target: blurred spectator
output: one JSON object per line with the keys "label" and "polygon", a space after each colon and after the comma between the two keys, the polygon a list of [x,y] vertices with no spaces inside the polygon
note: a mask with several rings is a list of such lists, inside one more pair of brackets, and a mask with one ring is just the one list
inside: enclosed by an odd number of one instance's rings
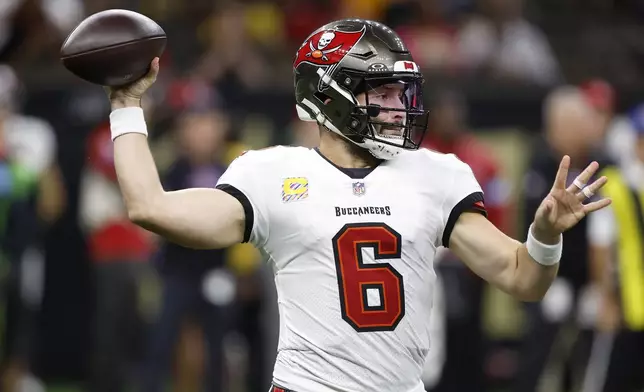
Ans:
{"label": "blurred spectator", "polygon": [[[270,24],[266,27],[269,31],[268,35],[263,36],[262,40],[252,41],[258,36],[254,29],[248,29],[252,24],[248,19],[253,16],[245,5],[233,2],[224,6],[216,13],[210,17],[204,34],[207,48],[197,67],[198,75],[231,95],[242,94],[246,90],[254,90],[263,88],[271,84],[271,73],[273,66],[266,58],[268,49],[281,41],[283,36],[280,25]],[[235,92],[235,88],[242,91]]]}
{"label": "blurred spectator", "polygon": [[129,370],[136,355],[141,352],[142,330],[139,294],[141,285],[153,247],[151,236],[147,232],[130,222],[120,194],[113,162],[113,146],[108,123],[102,123],[89,135],[87,147],[87,164],[82,173],[79,200],[79,223],[87,238],[89,253],[94,268],[95,298],[90,386],[91,391],[124,391],[132,382]]}
{"label": "blurred spectator", "polygon": [[316,30],[320,25],[320,20],[332,20],[332,16],[333,2],[322,0],[314,0],[303,2],[299,0],[277,0],[284,15],[283,19],[285,34],[288,40],[287,42],[291,50],[295,51],[311,32]]}
{"label": "blurred spectator", "polygon": [[[586,312],[588,301],[592,301],[592,292],[589,286],[589,262],[586,233],[586,221],[582,220],[578,225],[564,234],[565,247],[563,252],[557,277],[542,302],[526,304],[527,320],[524,342],[520,356],[517,380],[514,390],[518,392],[536,391],[544,370],[552,358],[553,345],[564,325],[572,324],[579,332],[571,353],[564,353],[563,390],[571,390],[574,376],[578,376],[583,372],[592,335],[592,321]],[[527,173],[523,180],[525,201],[522,232],[527,232],[529,224],[533,219],[538,207],[550,190],[563,155],[570,155],[572,163],[566,183],[570,184],[595,157],[591,155],[600,135],[597,131],[596,118],[592,108],[581,91],[573,87],[565,86],[553,90],[546,99],[543,109],[545,130],[543,139],[534,144]]]}
{"label": "blurred spectator", "polygon": [[50,225],[60,217],[65,207],[66,196],[59,168],[56,161],[57,143],[54,131],[50,124],[42,119],[22,114],[18,111],[21,85],[11,67],[0,65],[0,108],[2,112],[2,124],[6,146],[6,154],[12,159],[24,165],[37,184],[37,190],[36,205],[39,217],[45,224]]}
{"label": "blurred spectator", "polygon": [[[482,305],[484,282],[472,272],[449,251],[444,251],[437,261],[437,269],[443,281],[446,317],[446,360],[440,382],[433,391],[450,391],[481,390],[485,385],[483,370],[484,345],[482,327]],[[463,96],[452,90],[440,90],[434,94],[430,104],[430,120],[428,133],[423,143],[424,147],[444,153],[453,153],[470,166],[485,193],[485,201],[489,219],[502,230],[505,226],[508,189],[492,153],[477,141],[467,128],[467,107]]]}
{"label": "blurred spectator", "polygon": [[[13,391],[32,378],[32,360],[37,312],[39,307],[42,287],[42,256],[32,248],[38,241],[38,222],[34,206],[30,199],[34,196],[34,185],[33,178],[27,174],[26,169],[19,164],[7,158],[4,140],[0,140],[0,204],[2,208],[0,215],[0,269],[4,272],[0,276],[0,296],[5,306],[5,327],[2,338],[5,342],[0,363],[0,390]],[[2,138],[2,126],[0,126],[0,138]]]}
{"label": "blurred spectator", "polygon": [[[12,20],[23,0],[5,0],[2,4],[2,8],[0,8],[0,48],[2,48],[2,52],[7,51],[7,47],[8,48],[13,37],[13,32],[12,30],[14,27]],[[0,60],[2,57],[0,55]]]}
{"label": "blurred spectator", "polygon": [[[383,16],[385,6],[392,0],[338,0],[338,10],[336,18],[360,18],[374,20],[380,20]],[[309,31],[315,31],[315,26],[314,28]]]}
{"label": "blurred spectator", "polygon": [[602,196],[611,198],[614,203],[599,214],[589,216],[588,233],[593,264],[593,280],[599,292],[600,300],[596,335],[583,392],[634,391],[644,389],[644,380],[641,370],[644,365],[644,250],[642,246],[644,234],[644,105],[640,104],[631,112],[630,119],[636,134],[634,150],[636,156],[629,162],[622,161],[621,165],[604,169],[600,174],[608,177],[609,182],[600,192]]}
{"label": "blurred spectator", "polygon": [[260,263],[259,252],[250,244],[240,244],[230,248],[227,257],[229,266],[234,272],[237,278],[238,311],[236,315],[234,330],[242,338],[246,351],[244,371],[240,372],[242,388],[248,392],[264,392],[266,387],[272,380],[272,372],[277,346],[270,341],[271,332],[276,326],[267,323],[267,319],[272,322],[271,317],[266,315],[266,311],[270,309],[270,301],[275,299],[267,293],[267,287],[274,277],[267,263]]}
{"label": "blurred spectator", "polygon": [[409,19],[396,28],[397,31],[413,55],[415,62],[427,72],[453,72],[457,71],[456,67],[459,63],[457,40],[457,28],[447,17],[447,4],[442,0],[426,0],[424,1],[408,1],[392,4],[389,10],[391,17],[395,17],[394,13],[403,14]]}
{"label": "blurred spectator", "polygon": [[[611,124],[614,120],[616,100],[614,88],[606,81],[599,79],[594,79],[587,81],[580,86],[582,92],[585,96],[593,109],[597,112],[598,129],[603,133],[609,131]],[[600,143],[603,141],[600,137]]]}
{"label": "blurred spectator", "polygon": [[[160,313],[152,328],[143,380],[142,390],[146,392],[159,392],[164,390],[167,382],[175,348],[182,327],[186,321],[191,319],[201,326],[207,347],[207,369],[204,390],[211,391],[227,390],[224,383],[223,341],[226,333],[232,326],[236,290],[234,277],[226,267],[226,250],[200,250],[188,249],[163,240],[156,262],[162,282],[162,296]],[[164,188],[169,191],[193,187],[213,187],[226,168],[220,164],[225,145],[224,141],[230,125],[228,119],[223,113],[205,108],[192,106],[179,116],[177,129],[176,140],[180,148],[177,160],[163,176]]]}
{"label": "blurred spectator", "polygon": [[464,69],[474,71],[495,79],[506,82],[514,82],[529,83],[548,86],[553,85],[561,80],[561,76],[558,63],[544,34],[522,16],[524,0],[479,0],[481,14],[472,16],[470,20],[462,27],[458,37],[458,52],[461,65]]}
{"label": "blurred spectator", "polygon": [[486,209],[490,220],[503,231],[507,231],[510,225],[506,210],[509,193],[509,185],[501,173],[501,169],[492,152],[479,142],[474,135],[468,128],[467,121],[468,111],[467,104],[463,95],[454,90],[442,89],[434,93],[430,99],[430,120],[428,132],[423,142],[423,147],[445,153],[453,153],[466,163],[471,166],[475,176],[483,188],[485,195]]}
{"label": "blurred spectator", "polygon": [[84,16],[83,2],[79,0],[3,0],[0,5],[0,61],[7,62],[13,61],[23,57],[36,57],[42,55],[43,49],[52,49],[52,44],[59,45],[65,36]]}
{"label": "blurred spectator", "polygon": [[15,166],[5,172],[8,189],[24,194],[23,203],[28,203],[23,209],[27,215],[22,223],[28,228],[29,239],[28,243],[18,242],[27,246],[13,263],[13,275],[21,278],[12,286],[16,291],[10,294],[8,308],[8,333],[15,345],[11,345],[8,357],[11,368],[13,359],[19,360],[23,371],[29,371],[37,318],[42,299],[44,266],[43,243],[45,231],[59,218],[65,208],[66,200],[65,190],[56,160],[56,139],[52,127],[43,119],[24,115],[19,112],[19,100],[22,86],[13,69],[6,65],[0,65],[0,127],[3,161]]}
{"label": "blurred spectator", "polygon": [[637,136],[631,120],[627,115],[616,115],[615,111],[616,101],[615,92],[612,86],[608,82],[596,79],[585,82],[581,87],[587,98],[595,110],[598,116],[597,122],[600,128],[602,135],[598,148],[603,149],[605,154],[614,162],[628,165],[636,159],[636,153],[635,148]]}

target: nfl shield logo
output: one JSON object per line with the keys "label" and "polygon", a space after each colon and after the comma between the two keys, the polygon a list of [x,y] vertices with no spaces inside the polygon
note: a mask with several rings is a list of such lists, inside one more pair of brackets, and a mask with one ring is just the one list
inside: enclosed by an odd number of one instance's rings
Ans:
{"label": "nfl shield logo", "polygon": [[361,196],[365,194],[365,190],[366,191],[364,182],[355,182],[352,187],[353,189],[353,194],[357,196]]}

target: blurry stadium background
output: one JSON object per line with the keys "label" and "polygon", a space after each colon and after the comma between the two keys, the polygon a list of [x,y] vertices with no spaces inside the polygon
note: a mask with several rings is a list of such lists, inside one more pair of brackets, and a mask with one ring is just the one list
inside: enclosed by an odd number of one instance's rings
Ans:
{"label": "blurry stadium background", "polygon": [[[472,166],[484,189],[491,218],[508,233],[523,241],[531,215],[530,202],[549,185],[547,157],[565,151],[581,167],[596,155],[617,161],[630,156],[636,127],[627,113],[644,99],[644,4],[633,0],[0,0],[0,348],[0,391],[208,391],[259,392],[268,389],[277,340],[277,309],[271,275],[253,249],[242,245],[222,252],[199,253],[178,249],[127,224],[112,169],[108,123],[109,106],[102,88],[78,80],[62,67],[57,53],[68,32],[85,16],[111,7],[139,11],[158,21],[169,35],[158,81],[144,100],[153,151],[166,187],[213,186],[222,169],[243,150],[278,144],[316,146],[317,127],[297,121],[294,105],[291,64],[297,49],[310,32],[333,19],[358,16],[385,22],[403,37],[426,76],[425,97],[433,118],[426,146],[455,153]],[[434,319],[435,346],[425,375],[430,391],[574,391],[581,390],[596,325],[587,251],[562,261],[562,278],[543,303],[527,307],[484,285],[445,254],[439,263],[443,294]],[[588,111],[576,116],[566,105],[578,93],[587,101]],[[565,248],[581,250],[589,247],[583,234],[566,237]]]}

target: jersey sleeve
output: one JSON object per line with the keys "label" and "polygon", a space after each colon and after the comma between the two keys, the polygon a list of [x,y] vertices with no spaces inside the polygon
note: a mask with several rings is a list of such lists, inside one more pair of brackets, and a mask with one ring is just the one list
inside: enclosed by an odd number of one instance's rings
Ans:
{"label": "jersey sleeve", "polygon": [[268,236],[268,211],[262,189],[262,175],[261,170],[265,167],[258,159],[256,151],[250,151],[243,154],[234,160],[220,178],[216,186],[216,188],[229,194],[237,199],[241,204],[244,210],[245,216],[245,226],[243,242],[250,242],[258,248],[263,247],[266,243]]}
{"label": "jersey sleeve", "polygon": [[442,208],[444,223],[444,227],[441,239],[441,245],[445,247],[449,247],[449,240],[453,229],[459,216],[464,212],[477,212],[481,213],[487,217],[487,212],[485,208],[483,192],[472,171],[470,166],[461,161],[453,155],[450,155],[451,177],[448,181],[452,184],[447,189],[447,193],[444,200]]}

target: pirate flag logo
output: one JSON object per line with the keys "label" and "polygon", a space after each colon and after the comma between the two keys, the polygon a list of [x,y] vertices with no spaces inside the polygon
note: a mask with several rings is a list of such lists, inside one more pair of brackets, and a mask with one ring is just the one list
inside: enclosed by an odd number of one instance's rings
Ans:
{"label": "pirate flag logo", "polygon": [[360,31],[350,32],[346,32],[334,30],[323,30],[316,33],[311,36],[298,51],[294,64],[295,69],[303,62],[307,62],[317,65],[331,65],[339,63],[345,56],[361,38],[364,34],[365,30],[364,26]]}

